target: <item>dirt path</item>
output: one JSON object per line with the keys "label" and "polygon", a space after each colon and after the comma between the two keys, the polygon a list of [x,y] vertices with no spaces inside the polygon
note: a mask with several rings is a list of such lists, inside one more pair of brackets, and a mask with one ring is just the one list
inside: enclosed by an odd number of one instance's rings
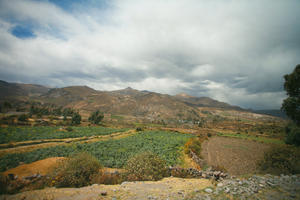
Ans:
{"label": "dirt path", "polygon": [[[63,188],[59,189],[55,188],[48,188],[41,190],[29,191],[21,193],[14,195],[4,195],[0,196],[0,200],[23,200],[27,199],[42,200],[88,200],[92,199],[99,200],[130,200],[169,199],[175,200],[179,199],[183,199],[186,195],[192,193],[197,190],[198,191],[202,190],[208,187],[213,187],[210,181],[206,179],[184,179],[171,177],[169,178],[164,178],[163,180],[154,182],[150,181],[130,182],[125,182],[120,185],[93,185],[88,187],[78,188]],[[100,194],[106,191],[106,197]]]}
{"label": "dirt path", "polygon": [[215,166],[224,167],[230,174],[237,175],[252,173],[256,171],[258,161],[263,158],[264,152],[271,146],[266,144],[261,143],[247,140],[231,138],[221,137],[213,137],[203,143],[202,146],[203,150],[201,154],[206,161],[210,166]]}
{"label": "dirt path", "polygon": [[58,139],[40,140],[36,140],[23,142],[13,143],[18,147],[0,149],[0,156],[2,156],[6,154],[15,153],[20,153],[32,151],[36,149],[43,148],[60,145],[69,145],[69,143],[75,142],[88,143],[100,141],[104,141],[110,139],[118,139],[130,136],[135,134],[136,133],[133,129],[125,132],[119,132],[108,135],[96,136],[86,137],[70,138]]}

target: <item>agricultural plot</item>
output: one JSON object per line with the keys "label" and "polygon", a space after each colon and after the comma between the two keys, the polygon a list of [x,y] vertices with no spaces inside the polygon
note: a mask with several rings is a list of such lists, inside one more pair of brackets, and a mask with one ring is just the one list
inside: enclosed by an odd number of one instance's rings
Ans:
{"label": "agricultural plot", "polygon": [[227,170],[230,174],[237,175],[256,173],[258,169],[257,166],[258,161],[262,160],[265,152],[269,150],[271,144],[269,144],[247,140],[245,140],[229,137],[213,137],[205,141],[202,145],[202,150],[201,154],[202,156],[209,166],[213,166],[219,168],[223,168]]}
{"label": "agricultural plot", "polygon": [[12,142],[16,142],[32,140],[53,139],[73,138],[87,136],[87,137],[91,136],[108,135],[117,132],[122,132],[128,129],[117,129],[101,127],[70,127],[69,131],[68,131],[59,127],[43,126],[45,127],[14,127],[0,128],[0,144]]}
{"label": "agricultural plot", "polygon": [[67,146],[59,146],[34,150],[30,152],[24,153],[8,154],[0,157],[0,171],[1,171],[18,166],[20,162],[29,163],[50,157],[61,157],[68,156],[74,153],[85,151],[90,153],[96,157],[105,167],[122,168],[126,163],[127,159],[138,153],[148,151],[158,154],[161,158],[165,159],[168,165],[175,165],[179,163],[181,154],[180,152],[188,139],[195,136],[189,134],[185,134],[163,131],[145,131],[126,138],[116,139],[83,144],[79,143]]}

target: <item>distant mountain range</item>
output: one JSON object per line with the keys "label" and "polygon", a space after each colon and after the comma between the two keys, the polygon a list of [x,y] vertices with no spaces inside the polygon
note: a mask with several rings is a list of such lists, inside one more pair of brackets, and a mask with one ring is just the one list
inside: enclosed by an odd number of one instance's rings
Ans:
{"label": "distant mountain range", "polygon": [[232,110],[237,111],[250,112],[249,110],[245,110],[237,106],[233,106],[229,104],[212,99],[208,97],[195,97],[182,93],[174,96],[147,91],[139,91],[129,87],[121,90],[111,91],[101,91],[95,90],[86,86],[74,86],[59,88],[51,88],[39,85],[30,84],[10,83],[4,81],[0,81],[0,101],[36,101],[45,104],[53,104],[57,106],[67,107],[71,107],[78,110],[83,114],[87,115],[91,112],[99,109],[104,112],[116,115],[123,115],[146,118],[150,120],[159,119],[165,119],[170,120],[179,118],[190,119],[200,119],[202,114],[201,108],[212,108],[224,110]]}

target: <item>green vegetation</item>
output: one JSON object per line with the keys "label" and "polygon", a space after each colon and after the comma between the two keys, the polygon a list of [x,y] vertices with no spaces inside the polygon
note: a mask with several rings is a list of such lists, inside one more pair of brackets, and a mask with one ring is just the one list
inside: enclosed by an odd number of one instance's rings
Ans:
{"label": "green vegetation", "polygon": [[88,119],[91,123],[95,124],[99,124],[102,120],[104,117],[103,113],[102,113],[98,110],[94,112],[93,112],[89,118]]}
{"label": "green vegetation", "polygon": [[186,154],[190,154],[191,151],[197,155],[199,157],[201,157],[201,150],[202,150],[201,146],[202,142],[206,139],[205,138],[201,138],[197,137],[198,138],[193,138],[189,139],[187,143],[186,143],[184,147],[184,151]]}
{"label": "green vegetation", "polygon": [[285,99],[282,105],[282,109],[287,115],[289,117],[299,126],[300,126],[300,108],[299,110],[300,104],[300,64],[295,67],[295,68],[293,72],[284,76],[285,81],[284,86],[285,91],[286,90],[288,96],[290,96],[286,99]]}
{"label": "green vegetation", "polygon": [[91,183],[91,179],[93,175],[99,173],[99,169],[102,167],[97,159],[93,156],[87,153],[80,153],[76,154],[71,156],[71,157],[61,161],[58,166],[54,171],[52,176],[53,176],[54,181],[53,182],[56,187],[80,187],[88,185]]}
{"label": "green vegetation", "polygon": [[295,147],[283,145],[274,145],[269,151],[265,153],[264,158],[259,164],[263,172],[275,174],[299,174],[300,172],[300,151],[299,147]]}
{"label": "green vegetation", "polygon": [[140,180],[144,181],[149,180],[159,180],[166,176],[167,174],[167,169],[166,162],[163,160],[158,156],[157,155],[150,152],[146,152],[135,155],[128,160],[126,165],[125,168],[128,174],[128,179],[132,181]]}
{"label": "green vegetation", "polygon": [[[140,132],[132,136],[124,138],[83,144],[78,143],[76,144],[65,146],[59,146],[39,149],[29,152],[23,153],[7,154],[1,157],[0,158],[0,171],[15,167],[21,162],[29,163],[50,157],[68,156],[74,153],[83,151],[88,152],[93,155],[106,167],[110,167],[119,168],[124,167],[128,159],[129,158],[138,153],[145,152],[152,152],[156,154],[166,161],[167,165],[175,165],[179,163],[180,152],[183,146],[189,138],[193,137],[193,135],[162,131],[146,131],[144,132]],[[74,127],[75,131],[78,127]]]}
{"label": "green vegetation", "polygon": [[257,136],[250,135],[244,134],[240,134],[224,133],[218,133],[218,136],[230,137],[242,139],[245,139],[257,141],[265,143],[274,144],[283,144],[284,142],[284,141],[277,139],[273,138],[269,138]]}
{"label": "green vegetation", "polygon": [[286,90],[287,94],[289,97],[283,101],[282,108],[282,109],[286,114],[295,124],[296,125],[293,125],[287,126],[286,131],[287,136],[286,137],[286,143],[288,144],[292,144],[298,146],[300,146],[300,65],[297,65],[292,73],[284,76],[285,81],[284,86],[285,91]]}
{"label": "green vegetation", "polygon": [[81,121],[81,115],[79,113],[75,113],[72,115],[72,119],[71,124],[74,125],[79,125]]}
{"label": "green vegetation", "polygon": [[18,117],[18,121],[22,121],[23,122],[27,121],[28,117],[26,114],[23,114]]}
{"label": "green vegetation", "polygon": [[116,129],[101,127],[69,127],[65,129],[62,127],[57,127],[44,126],[40,127],[8,127],[6,128],[0,127],[0,143],[5,143],[32,140],[52,139],[73,138],[87,136],[102,135],[106,135],[111,134],[117,132],[122,132],[128,129]]}
{"label": "green vegetation", "polygon": [[295,125],[296,124],[291,124],[286,127],[286,141],[285,139],[286,144],[297,145],[295,146],[300,146],[300,127]]}

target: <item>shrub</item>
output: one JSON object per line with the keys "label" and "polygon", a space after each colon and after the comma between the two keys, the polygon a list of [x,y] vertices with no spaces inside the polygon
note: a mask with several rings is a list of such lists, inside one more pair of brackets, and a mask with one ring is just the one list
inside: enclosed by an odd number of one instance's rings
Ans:
{"label": "shrub", "polygon": [[71,157],[61,161],[56,169],[54,170],[53,175],[54,180],[53,182],[55,186],[60,187],[80,187],[85,186],[91,183],[91,179],[93,175],[99,173],[99,169],[102,167],[97,159],[91,155],[87,153],[78,153]]}
{"label": "shrub", "polygon": [[117,173],[98,173],[91,179],[92,183],[101,184],[113,185],[122,183],[125,180],[123,174]]}
{"label": "shrub", "polygon": [[201,155],[201,146],[202,142],[206,139],[205,138],[199,137],[195,138],[193,138],[189,139],[187,143],[185,144],[184,149],[184,150],[186,154],[190,154],[191,151],[196,154],[196,155],[200,157]]}
{"label": "shrub", "polygon": [[288,146],[280,146],[276,145],[278,146],[274,146],[268,151],[264,154],[264,158],[259,164],[260,167],[263,172],[275,174],[293,174],[300,173],[300,149],[296,147]]}
{"label": "shrub", "polygon": [[70,132],[74,131],[73,130],[73,128],[72,127],[68,127],[64,129],[67,131]]}
{"label": "shrub", "polygon": [[98,109],[97,111],[92,113],[90,117],[88,119],[91,123],[95,124],[99,124],[102,120],[104,117],[103,113],[101,113]]}
{"label": "shrub", "polygon": [[286,144],[292,144],[290,145],[300,146],[300,127],[299,127],[294,124],[291,124],[287,126],[285,130],[286,134],[286,138],[285,140]]}
{"label": "shrub", "polygon": [[23,122],[27,121],[28,117],[26,114],[23,114],[18,117],[18,121],[22,121]]}
{"label": "shrub", "polygon": [[8,179],[8,178],[1,173],[0,174],[0,194],[2,194],[7,193]]}
{"label": "shrub", "polygon": [[80,124],[81,120],[81,115],[78,113],[74,113],[72,116],[72,122],[71,123],[75,125],[76,125]]}
{"label": "shrub", "polygon": [[144,130],[140,127],[137,127],[136,130],[137,132],[142,131]]}
{"label": "shrub", "polygon": [[158,180],[163,178],[167,173],[166,162],[163,160],[158,156],[157,155],[150,152],[143,152],[145,153],[141,153],[134,156],[128,160],[126,165],[125,168],[127,170],[128,176],[128,180],[133,181],[140,180],[144,181],[145,180]]}

